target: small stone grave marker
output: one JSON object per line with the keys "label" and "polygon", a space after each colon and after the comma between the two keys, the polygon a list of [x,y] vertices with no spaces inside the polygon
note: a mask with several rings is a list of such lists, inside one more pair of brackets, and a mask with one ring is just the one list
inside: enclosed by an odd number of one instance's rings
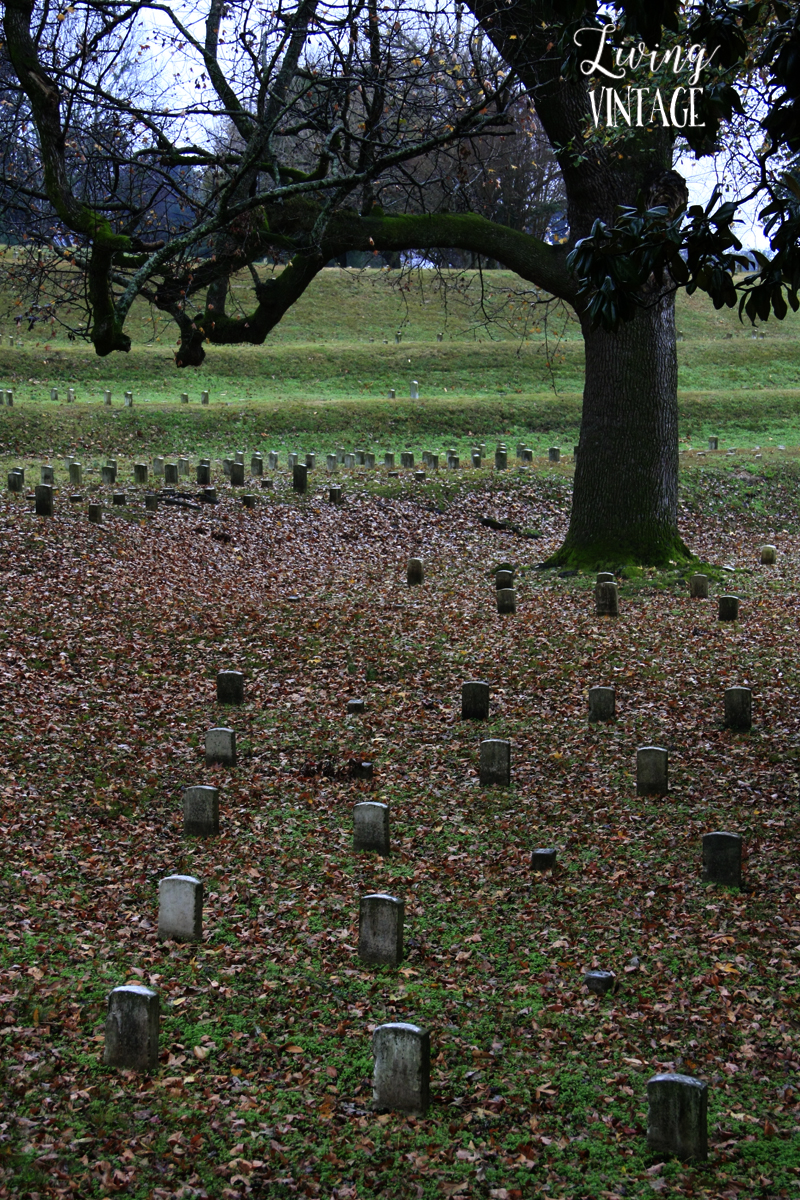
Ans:
{"label": "small stone grave marker", "polygon": [[146,484],[148,480],[148,466],[144,463],[135,463],[133,469],[134,479],[134,483],[139,485]]}
{"label": "small stone grave marker", "polygon": [[207,766],[218,764],[226,766],[234,766],[236,761],[236,738],[235,731],[226,727],[215,727],[207,731],[205,741],[205,762]]}
{"label": "small stone grave marker", "polygon": [[164,479],[165,485],[177,486],[179,480],[178,463],[165,463],[164,468]]}
{"label": "small stone grave marker", "polygon": [[532,870],[539,872],[551,871],[555,868],[557,856],[557,849],[553,848],[539,848],[532,851],[531,856],[530,865]]}
{"label": "small stone grave marker", "polygon": [[556,463],[560,462],[561,454],[560,448],[555,446],[548,449],[548,461]]}
{"label": "small stone grave marker", "polygon": [[503,470],[507,469],[507,451],[499,449],[495,453],[495,470]]}
{"label": "small stone grave marker", "polygon": [[666,795],[668,791],[668,751],[664,748],[656,746],[644,746],[637,749],[637,794],[642,796],[657,795]]}
{"label": "small stone grave marker", "polygon": [[210,464],[204,463],[198,463],[196,470],[196,481],[199,486],[208,486],[211,481],[211,469]]}
{"label": "small stone grave marker", "polygon": [[421,585],[424,581],[424,567],[423,560],[419,558],[409,558],[407,565],[407,580],[408,586],[414,586]]}
{"label": "small stone grave marker", "polygon": [[596,969],[585,972],[583,980],[589,991],[596,995],[601,996],[607,994],[613,987],[616,976],[611,972],[606,970]]}
{"label": "small stone grave marker", "polygon": [[338,505],[342,503],[342,485],[331,485],[329,488],[329,503]]}
{"label": "small stone grave marker", "polygon": [[154,1071],[158,1064],[160,1021],[160,1005],[158,993],[141,985],[126,985],[112,989],[108,997],[105,1030],[104,1063],[108,1066],[140,1072]]}
{"label": "small stone grave marker", "polygon": [[230,670],[218,672],[216,678],[217,703],[221,705],[242,705],[244,701],[244,676],[242,672]]}
{"label": "small stone grave marker", "polygon": [[589,707],[589,723],[595,723],[615,720],[615,688],[606,686],[596,686],[589,689],[588,697]]}
{"label": "small stone grave marker", "polygon": [[398,965],[403,956],[404,901],[387,894],[376,893],[361,897],[359,909],[359,934],[358,953],[361,960],[369,964]]}
{"label": "small stone grave marker", "polygon": [[148,512],[158,512],[159,498],[157,494],[147,494],[145,497],[145,510]]}
{"label": "small stone grave marker", "polygon": [[488,683],[483,681],[467,681],[462,684],[462,719],[489,719],[490,688]]}
{"label": "small stone grave marker", "polygon": [[510,786],[511,778],[511,741],[500,739],[486,739],[480,742],[479,773],[479,781],[481,786]]}
{"label": "small stone grave marker", "polygon": [[69,483],[73,486],[79,486],[83,483],[82,476],[82,467],[80,462],[72,462],[69,467]]}
{"label": "small stone grave marker", "polygon": [[689,584],[690,596],[693,598],[708,598],[709,594],[709,583],[708,578],[705,574],[699,573],[690,577]]}
{"label": "small stone grave marker", "polygon": [[596,585],[595,593],[596,603],[596,615],[618,616],[618,591],[617,584],[612,582],[603,582]]}
{"label": "small stone grave marker", "polygon": [[765,545],[761,547],[760,556],[760,561],[762,565],[773,565],[776,563],[777,553],[777,548],[773,545]]}
{"label": "small stone grave marker", "polygon": [[183,796],[184,834],[210,837],[219,833],[219,789],[212,786],[198,785],[184,788]]}
{"label": "small stone grave marker", "polygon": [[35,486],[35,515],[42,516],[53,517],[54,505],[53,486],[49,484],[40,484]]}
{"label": "small stone grave marker", "polygon": [[359,714],[365,712],[365,701],[360,698],[355,698],[347,700],[347,714]]}
{"label": "small stone grave marker", "polygon": [[293,473],[292,486],[295,491],[302,494],[307,492],[308,480],[308,467],[304,464],[296,463],[293,467]]}
{"label": "small stone grave marker", "polygon": [[187,875],[173,875],[160,880],[159,885],[158,937],[165,940],[200,942],[202,938],[203,883],[198,879]]}
{"label": "small stone grave marker", "polygon": [[88,507],[88,519],[90,523],[98,524],[102,524],[103,511],[101,503],[90,503]]}
{"label": "small stone grave marker", "polygon": [[42,465],[40,469],[40,483],[54,485],[54,467],[51,465]]}
{"label": "small stone grave marker", "polygon": [[647,1144],[650,1151],[658,1155],[673,1155],[682,1160],[706,1160],[708,1155],[707,1134],[707,1084],[695,1078],[679,1074],[666,1073],[653,1076],[647,1083],[648,1104]]}
{"label": "small stone grave marker", "polygon": [[374,1059],[373,1080],[373,1109],[388,1110],[424,1114],[429,1107],[430,1089],[430,1037],[428,1031],[414,1024],[397,1022],[384,1024],[374,1030],[372,1042]]}
{"label": "small stone grave marker", "polygon": [[419,384],[417,380],[412,380],[410,386],[410,400],[419,400]]}
{"label": "small stone grave marker", "polygon": [[390,852],[389,833],[389,823],[390,811],[388,805],[375,802],[361,802],[353,806],[354,833],[353,850],[373,851],[383,856],[388,856]]}
{"label": "small stone grave marker", "polygon": [[724,696],[725,726],[736,731],[749,731],[752,727],[752,690],[745,687],[733,687],[726,689]]}
{"label": "small stone grave marker", "polygon": [[739,614],[739,597],[732,595],[723,595],[718,597],[718,620],[727,622],[738,620]]}
{"label": "small stone grave marker", "polygon": [[499,614],[512,614],[516,612],[516,590],[513,588],[499,588],[496,592],[496,596],[497,610]]}
{"label": "small stone grave marker", "polygon": [[230,472],[230,477],[231,485],[235,487],[243,487],[245,482],[244,477],[244,464],[239,462],[234,461],[231,465]]}
{"label": "small stone grave marker", "polygon": [[715,831],[702,836],[702,881],[708,883],[714,883],[741,888],[742,884],[742,836],[727,832]]}

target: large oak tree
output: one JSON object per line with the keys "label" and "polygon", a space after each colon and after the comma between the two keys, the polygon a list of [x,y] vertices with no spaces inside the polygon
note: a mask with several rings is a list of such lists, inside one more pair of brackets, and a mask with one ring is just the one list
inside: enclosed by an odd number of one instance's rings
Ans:
{"label": "large oak tree", "polygon": [[[725,120],[749,121],[759,140],[753,192],[764,196],[774,254],[739,290],[748,316],[783,315],[800,287],[800,189],[789,167],[799,149],[800,25],[796,8],[775,0],[738,4],[627,0],[611,5],[575,0],[469,0],[472,24],[456,9],[310,0],[267,4],[207,0],[201,20],[182,20],[178,6],[94,0],[57,11],[29,0],[4,0],[6,82],[3,192],[6,211],[34,245],[66,257],[86,286],[91,338],[99,355],[129,348],[124,320],[138,295],[172,316],[181,332],[177,366],[197,365],[213,344],[260,343],[328,261],[346,252],[457,249],[495,259],[576,309],[587,345],[584,403],[569,533],[557,559],[564,562],[661,562],[686,556],[677,525],[677,373],[673,300],[677,287],[704,288],[718,305],[736,303],[734,202],[686,211],[687,189],[672,165],[678,135],[700,154],[713,152]],[[508,135],[505,113],[523,97],[532,107],[561,170],[569,228],[568,243],[553,245],[534,233],[430,201],[448,190],[435,182],[482,169],[474,151],[490,135]],[[248,312],[229,311],[228,279],[246,266],[253,272],[253,305]],[[266,255],[284,256],[285,268],[266,279],[252,266]]]}

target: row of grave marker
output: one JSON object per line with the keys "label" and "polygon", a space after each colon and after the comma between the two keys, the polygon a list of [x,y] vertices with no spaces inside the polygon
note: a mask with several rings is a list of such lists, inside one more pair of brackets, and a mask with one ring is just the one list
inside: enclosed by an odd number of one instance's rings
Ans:
{"label": "row of grave marker", "polygon": [[[430,1032],[412,1023],[392,1022],[377,1026],[372,1035],[373,1067],[373,1107],[379,1111],[397,1111],[424,1115],[430,1107]],[[708,1153],[707,1122],[707,1084],[692,1077],[676,1073],[662,1073],[651,1077],[647,1084],[648,1110],[647,1147],[655,1153],[673,1155],[683,1160],[706,1160]],[[123,985],[112,990],[108,997],[105,1031],[104,1062],[109,1066],[142,1072],[155,1070],[158,1064],[160,1025],[160,998],[156,991],[142,985]]]}

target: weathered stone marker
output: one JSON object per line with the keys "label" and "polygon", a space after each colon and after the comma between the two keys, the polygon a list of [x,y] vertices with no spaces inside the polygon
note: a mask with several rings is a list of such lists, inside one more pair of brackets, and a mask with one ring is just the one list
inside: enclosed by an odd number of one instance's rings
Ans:
{"label": "weathered stone marker", "polygon": [[102,504],[98,503],[90,503],[88,507],[88,519],[90,523],[98,524],[102,524],[103,514]]}
{"label": "weathered stone marker", "polygon": [[532,851],[530,863],[531,869],[538,872],[552,871],[555,867],[557,856],[557,849],[553,848],[539,848]]}
{"label": "weathered stone marker", "polygon": [[133,393],[130,391],[126,391],[124,394],[124,406],[129,407],[133,407]]}
{"label": "weathered stone marker", "polygon": [[514,587],[514,570],[498,569],[495,572],[495,585],[498,590],[503,589],[509,589]]}
{"label": "weathered stone marker", "polygon": [[369,964],[398,965],[403,956],[404,901],[389,895],[377,893],[361,897],[359,909],[359,934],[358,953],[361,960]]}
{"label": "weathered stone marker", "polygon": [[329,504],[340,505],[342,504],[343,489],[341,485],[331,485],[329,488]]}
{"label": "weathered stone marker", "polygon": [[114,492],[112,495],[112,504],[118,506],[126,506],[126,492]]}
{"label": "weathered stone marker", "polygon": [[707,1135],[707,1084],[692,1077],[679,1074],[660,1074],[651,1078],[647,1083],[648,1103],[647,1143],[649,1149],[659,1155],[673,1155],[683,1160],[705,1160],[708,1154]]}
{"label": "weathered stone marker", "polygon": [[101,466],[101,483],[105,486],[110,486],[116,483],[116,478],[117,472],[115,467],[108,465]]}
{"label": "weathered stone marker", "polygon": [[709,594],[709,584],[708,577],[704,574],[695,574],[690,577],[689,584],[690,596],[693,598],[708,598]]}
{"label": "weathered stone marker", "polygon": [[724,695],[725,726],[736,731],[749,731],[752,727],[752,689],[741,687],[727,688]]}
{"label": "weathered stone marker", "polygon": [[184,875],[172,875],[159,881],[158,937],[164,940],[191,941],[202,941],[203,883],[195,877]]}
{"label": "weathered stone marker", "polygon": [[616,978],[613,972],[598,969],[588,971],[584,974],[583,981],[589,991],[596,995],[601,996],[607,994],[613,987]]}
{"label": "weathered stone marker", "polygon": [[714,883],[741,888],[742,880],[742,837],[728,832],[714,831],[702,836],[702,882]]}
{"label": "weathered stone marker", "polygon": [[487,739],[480,742],[479,773],[479,781],[481,786],[510,786],[511,778],[511,741],[500,739]]}
{"label": "weathered stone marker", "polygon": [[215,727],[207,731],[205,741],[205,762],[207,766],[218,764],[229,766],[235,765],[236,759],[236,738],[235,731],[226,727]]}
{"label": "weathered stone marker", "polygon": [[403,451],[400,456],[401,467],[406,468],[413,469],[415,464],[414,453]]}
{"label": "weathered stone marker", "polygon": [[242,705],[244,701],[244,674],[238,671],[218,671],[216,679],[217,703],[223,705]]}
{"label": "weathered stone marker", "polygon": [[180,403],[188,405],[189,403],[189,397],[188,393],[181,393],[180,398]]}
{"label": "weathered stone marker", "polygon": [[390,810],[388,805],[375,802],[362,802],[353,806],[354,833],[353,850],[373,851],[383,856],[388,856],[390,852],[389,829]]}
{"label": "weathered stone marker", "polygon": [[467,681],[462,686],[462,719],[487,719],[489,715],[490,689],[489,684],[483,681]]}
{"label": "weathered stone marker", "polygon": [[209,391],[201,391],[201,405],[205,406],[209,404]]}
{"label": "weathered stone marker", "polygon": [[409,558],[407,566],[407,582],[409,586],[421,585],[424,581],[424,567],[423,560],[419,558]]}
{"label": "weathered stone marker", "polygon": [[148,512],[158,512],[159,498],[157,494],[147,494],[145,497],[145,510]]}
{"label": "weathered stone marker", "polygon": [[146,484],[148,480],[148,465],[144,463],[135,463],[133,468],[134,482],[136,484]]}
{"label": "weathered stone marker", "polygon": [[244,486],[244,463],[234,461],[231,464],[230,474],[231,486],[241,487]]}
{"label": "weathered stone marker", "polygon": [[24,488],[24,470],[16,469],[12,469],[8,474],[8,490],[15,493],[21,493]]}
{"label": "weathered stone marker", "polygon": [[248,493],[243,495],[241,499],[243,507],[249,510],[255,509],[256,503],[256,495]]}
{"label": "weathered stone marker", "polygon": [[104,1063],[108,1066],[143,1072],[155,1070],[158,1063],[158,1049],[160,1026],[160,1006],[158,994],[152,989],[139,985],[128,985],[115,988],[109,993],[105,1029]]}
{"label": "weathered stone marker", "polygon": [[392,452],[385,452],[384,457],[384,466],[390,469],[394,469],[395,465],[395,454]]}
{"label": "weathered stone marker", "polygon": [[419,400],[419,384],[417,380],[412,380],[410,386],[410,400]]}
{"label": "weathered stone marker", "polygon": [[615,720],[615,687],[596,686],[589,689],[588,697],[589,711],[589,722],[594,723]]}
{"label": "weathered stone marker", "polygon": [[279,457],[278,453],[274,451],[270,451],[268,454],[268,466],[271,470],[277,468],[279,461]]}
{"label": "weathered stone marker", "polygon": [[39,516],[45,516],[52,517],[54,510],[53,485],[48,484],[40,484],[35,486],[35,514]]}
{"label": "weathered stone marker", "polygon": [[708,449],[713,451],[718,449],[718,437],[714,436],[708,437]]}
{"label": "weathered stone marker", "polygon": [[166,485],[177,486],[179,479],[178,465],[176,461],[175,463],[164,463],[164,481]]}
{"label": "weathered stone marker", "polygon": [[601,615],[618,616],[618,590],[616,582],[604,582],[597,583],[595,590],[596,610],[596,615]]}
{"label": "weathered stone marker", "polygon": [[299,493],[305,493],[307,490],[308,468],[305,464],[296,463],[293,467],[293,476],[292,485],[294,490]]}
{"label": "weathered stone marker", "polygon": [[507,451],[503,449],[498,449],[495,453],[495,470],[503,470],[507,469]]}
{"label": "weathered stone marker", "polygon": [[739,615],[739,597],[731,595],[718,596],[718,619],[721,621],[734,621],[738,619]]}
{"label": "weathered stone marker", "polygon": [[104,406],[111,406],[112,402],[112,394],[110,390],[106,389],[104,392]]}
{"label": "weathered stone marker", "polygon": [[51,465],[42,465],[40,469],[40,482],[43,484],[47,484],[54,485],[54,467]]}
{"label": "weathered stone marker", "polygon": [[73,486],[80,486],[82,483],[82,467],[81,463],[73,461],[69,466],[69,483]]}
{"label": "weathered stone marker", "polygon": [[154,456],[153,461],[153,474],[157,477],[163,477],[164,473],[164,458],[161,456]]}
{"label": "weathered stone marker", "polygon": [[511,614],[516,612],[516,590],[513,588],[501,588],[496,591],[496,596],[497,610],[499,614]]}
{"label": "weathered stone marker", "polygon": [[427,1030],[413,1024],[397,1022],[378,1026],[373,1033],[372,1045],[374,1058],[373,1081],[373,1109],[388,1110],[424,1114],[429,1107],[430,1093],[430,1036]]}
{"label": "weathered stone marker", "polygon": [[253,477],[261,477],[263,474],[263,456],[259,453],[254,453],[251,457],[250,472]]}
{"label": "weathered stone marker", "polygon": [[348,714],[362,714],[365,710],[365,701],[361,698],[353,698],[347,701],[347,710]]}
{"label": "weathered stone marker", "polygon": [[558,463],[556,462],[560,462],[561,454],[560,447],[550,447],[548,450],[548,461]]}
{"label": "weathered stone marker", "polygon": [[199,486],[208,486],[211,482],[211,469],[210,464],[200,462],[196,468],[196,481]]}
{"label": "weathered stone marker", "polygon": [[668,751],[664,748],[653,746],[644,746],[637,749],[637,794],[642,796],[653,795],[666,795],[668,791]]}
{"label": "weathered stone marker", "polygon": [[765,545],[761,547],[760,560],[762,565],[773,565],[776,563],[777,553],[777,548],[773,545]]}
{"label": "weathered stone marker", "polygon": [[185,788],[183,795],[184,834],[200,836],[211,836],[219,833],[219,789],[211,786],[199,785]]}

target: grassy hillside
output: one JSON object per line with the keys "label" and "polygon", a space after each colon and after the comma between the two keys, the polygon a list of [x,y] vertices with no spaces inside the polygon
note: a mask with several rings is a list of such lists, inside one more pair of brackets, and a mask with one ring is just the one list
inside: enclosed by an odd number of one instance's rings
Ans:
{"label": "grassy hillside", "polygon": [[[48,340],[49,328],[15,331],[11,298],[0,301],[0,386],[12,387],[21,413],[3,412],[5,449],[12,450],[20,436],[48,437],[60,449],[84,438],[86,405],[91,406],[92,436],[111,449],[120,434],[160,442],[168,435],[210,449],[228,440],[231,422],[240,422],[250,441],[293,435],[324,449],[335,436],[394,441],[413,425],[414,434],[469,439],[476,435],[524,437],[539,450],[555,439],[568,445],[577,437],[584,364],[582,339],[573,315],[559,306],[546,317],[524,284],[509,272],[471,273],[443,281],[428,271],[405,279],[398,272],[325,271],[262,347],[209,347],[206,362],[200,370],[178,371],[173,364],[174,327],[140,304],[129,325],[136,346],[131,353],[98,360],[90,345],[67,342],[63,329]],[[745,446],[765,439],[800,443],[800,323],[796,314],[753,331],[732,312],[717,313],[704,297],[679,296],[678,307],[682,437],[698,443],[712,432]],[[114,410],[95,411],[105,388],[113,390]],[[422,401],[412,404],[407,399],[412,378],[420,381]],[[62,402],[67,386],[75,386],[79,404],[68,409]],[[134,391],[135,410],[119,411],[125,389]],[[199,394],[208,389],[213,406],[200,411]],[[190,407],[178,407],[182,390],[191,394]],[[50,388],[60,388],[59,404],[50,402]],[[390,406],[383,403],[393,388],[399,398]]]}

